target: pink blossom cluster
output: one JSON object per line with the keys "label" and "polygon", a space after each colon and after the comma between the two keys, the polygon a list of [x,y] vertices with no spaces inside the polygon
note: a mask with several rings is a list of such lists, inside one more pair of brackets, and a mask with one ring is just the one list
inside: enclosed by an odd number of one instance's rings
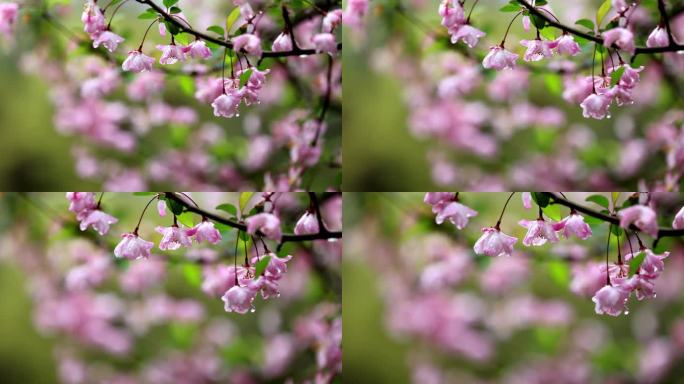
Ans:
{"label": "pink blossom cluster", "polygon": [[75,213],[77,218],[80,222],[80,229],[84,231],[90,226],[97,231],[100,235],[104,235],[109,231],[110,225],[117,223],[118,219],[100,210],[100,203],[95,201],[95,194],[91,192],[67,192],[66,197],[69,201],[69,211]]}
{"label": "pink blossom cluster", "polygon": [[451,43],[456,43],[461,40],[472,49],[478,43],[479,39],[485,36],[485,33],[473,27],[469,24],[469,20],[465,15],[462,2],[458,0],[441,0],[439,7],[439,14],[441,18],[441,25],[447,29],[451,38]]}

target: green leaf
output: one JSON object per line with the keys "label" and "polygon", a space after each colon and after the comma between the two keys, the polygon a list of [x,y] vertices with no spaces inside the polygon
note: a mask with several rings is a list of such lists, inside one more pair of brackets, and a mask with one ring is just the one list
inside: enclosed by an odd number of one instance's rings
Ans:
{"label": "green leaf", "polygon": [[592,31],[594,30],[594,24],[591,20],[587,19],[580,19],[575,22],[575,24],[583,26],[587,28]]}
{"label": "green leaf", "polygon": [[624,66],[620,66],[618,70],[612,72],[611,75],[611,85],[613,86],[617,84],[622,76],[625,70],[625,68]]}
{"label": "green leaf", "polygon": [[534,5],[537,6],[541,6],[546,5],[549,3],[545,0],[537,0]]}
{"label": "green leaf", "polygon": [[554,28],[551,28],[548,27],[544,28],[539,31],[541,36],[548,40],[555,40],[556,38],[555,32]]}
{"label": "green leaf", "polygon": [[136,196],[149,196],[157,194],[156,192],[134,192],[133,195]]}
{"label": "green leaf", "polygon": [[586,201],[595,203],[607,209],[609,208],[609,202],[607,198],[605,196],[596,194],[588,197],[584,200]]}
{"label": "green leaf", "polygon": [[520,5],[514,4],[509,4],[505,5],[498,10],[501,12],[516,12],[520,10]]}
{"label": "green leaf", "polygon": [[170,8],[174,5],[178,3],[179,0],[163,0],[163,3],[166,8]]}
{"label": "green leaf", "polygon": [[178,216],[179,215],[183,212],[184,208],[184,206],[180,203],[175,200],[169,199],[167,201],[168,208],[169,207],[173,214]]}
{"label": "green leaf", "polygon": [[159,16],[157,12],[152,9],[148,9],[138,15],[137,19],[154,19],[158,17]]}
{"label": "green leaf", "polygon": [[168,31],[174,36],[181,32],[179,27],[174,23],[171,22],[167,20],[164,22],[166,26]]}
{"label": "green leaf", "polygon": [[261,276],[265,270],[265,269],[270,261],[271,257],[272,256],[266,256],[257,262],[257,263],[255,267],[255,276]]}
{"label": "green leaf", "polygon": [[215,227],[220,233],[224,234],[233,230],[233,228],[225,224],[221,223],[214,223]]}
{"label": "green leaf", "polygon": [[611,192],[611,197],[613,204],[613,206],[617,206],[617,202],[620,196],[620,192]]}
{"label": "green leaf", "polygon": [[646,255],[645,252],[640,252],[637,256],[632,258],[629,262],[630,269],[629,274],[630,277],[636,274]]}
{"label": "green leaf", "polygon": [[552,280],[557,284],[562,287],[567,287],[570,282],[570,270],[568,266],[565,262],[557,260],[553,260],[548,262],[547,269],[548,267],[548,272]]}
{"label": "green leaf", "polygon": [[170,8],[170,13],[173,14],[177,14],[182,12],[182,11],[179,7],[175,7],[175,6]]}
{"label": "green leaf", "polygon": [[610,0],[605,0],[601,5],[597,11],[596,16],[596,25],[600,27],[601,23],[606,15],[610,10],[612,5]]}
{"label": "green leaf", "polygon": [[222,27],[215,25],[213,25],[209,27],[208,26],[207,31],[213,32],[219,34],[222,38],[225,34],[224,30]]}
{"label": "green leaf", "polygon": [[251,198],[253,196],[254,192],[241,192],[239,198],[239,209],[242,214],[247,204]]}
{"label": "green leaf", "polygon": [[542,17],[538,15],[534,14],[530,16],[532,16],[532,21],[535,27],[540,30],[544,28],[546,24],[546,20]]}
{"label": "green leaf", "polygon": [[618,237],[622,236],[623,232],[622,228],[620,226],[616,225],[612,225],[611,227],[611,231],[613,234],[614,235]]}
{"label": "green leaf", "polygon": [[542,208],[547,207],[550,201],[550,197],[544,193],[538,192],[532,192],[532,196],[536,204]]}
{"label": "green leaf", "polygon": [[226,19],[225,28],[226,31],[230,32],[234,24],[238,19],[240,16],[240,8],[236,6],[227,17]]}
{"label": "green leaf", "polygon": [[216,210],[222,210],[228,213],[233,216],[236,216],[237,214],[237,209],[234,205],[226,203],[224,204],[222,204],[215,207]]}
{"label": "green leaf", "polygon": [[546,216],[555,221],[560,221],[562,218],[561,210],[560,205],[556,204],[551,204],[541,209]]}
{"label": "green leaf", "polygon": [[202,280],[202,272],[200,266],[196,264],[189,263],[185,263],[181,265],[183,275],[187,282],[191,285],[195,287],[200,287]]}
{"label": "green leaf", "polygon": [[194,220],[195,215],[193,213],[186,211],[177,216],[177,220],[182,224],[187,227],[192,227],[195,225]]}
{"label": "green leaf", "polygon": [[240,85],[241,87],[245,86],[250,77],[252,73],[252,69],[250,68],[242,73],[240,76]]}

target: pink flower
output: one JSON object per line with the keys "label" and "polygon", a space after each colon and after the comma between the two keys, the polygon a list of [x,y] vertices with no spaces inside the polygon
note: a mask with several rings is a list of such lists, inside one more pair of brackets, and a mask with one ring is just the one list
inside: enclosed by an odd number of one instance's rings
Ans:
{"label": "pink flower", "polygon": [[674,229],[684,229],[684,207],[682,207],[676,215],[673,221],[672,226]]}
{"label": "pink flower", "polygon": [[184,47],[173,44],[168,45],[157,45],[157,49],[161,50],[162,52],[159,62],[164,65],[170,65],[175,63],[179,61],[185,61],[186,57],[186,53]]}
{"label": "pink flower", "polygon": [[185,50],[189,55],[189,56],[193,58],[206,59],[211,58],[212,54],[211,50],[207,47],[205,42],[202,40],[195,40],[186,47],[185,46]]}
{"label": "pink flower", "polygon": [[607,314],[611,316],[618,316],[624,311],[627,313],[626,303],[629,296],[629,292],[618,286],[606,285],[596,293],[592,299],[595,304],[595,312],[598,314]]}
{"label": "pink flower", "polygon": [[272,50],[275,52],[281,52],[292,51],[293,47],[292,41],[289,33],[283,32],[277,36],[272,45]]}
{"label": "pink flower", "polygon": [[485,33],[467,24],[464,24],[455,29],[450,29],[449,32],[451,36],[451,43],[456,44],[459,40],[463,40],[465,44],[472,48],[477,44],[480,38],[486,35]]}
{"label": "pink flower", "polygon": [[159,244],[159,249],[164,250],[175,250],[183,246],[187,247],[191,246],[191,241],[187,232],[185,229],[174,225],[170,227],[164,227],[158,226],[155,230],[159,233],[163,235],[162,239]]}
{"label": "pink flower", "polygon": [[347,7],[343,15],[343,23],[350,26],[361,26],[364,18],[368,11],[368,0],[351,0],[347,2]]}
{"label": "pink flower", "polygon": [[79,214],[84,211],[88,211],[96,208],[97,204],[95,200],[95,194],[92,192],[67,192],[66,197],[70,203],[68,210],[78,215]]}
{"label": "pink flower", "polygon": [[453,192],[427,192],[424,197],[424,202],[431,205],[435,205],[441,202],[448,202],[454,200],[455,196]]}
{"label": "pink flower", "polygon": [[267,237],[279,242],[282,236],[282,232],[280,226],[280,219],[275,215],[268,213],[260,213],[246,219],[245,222],[248,234],[256,234],[260,232]]}
{"label": "pink flower", "polygon": [[556,41],[551,41],[535,39],[536,40],[523,40],[519,43],[524,46],[528,48],[524,56],[524,61],[538,61],[544,58],[553,57],[552,49],[556,48]]}
{"label": "pink flower", "polygon": [[167,31],[165,23],[161,22],[159,24],[158,22],[158,26],[159,34],[162,36],[166,36]]}
{"label": "pink flower", "polygon": [[519,55],[511,53],[500,46],[490,47],[490,51],[483,60],[483,67],[489,69],[495,69],[500,70],[508,68],[512,69],[515,68],[515,61],[518,59]]}
{"label": "pink flower", "polygon": [[19,6],[17,3],[7,2],[2,2],[0,5],[0,33],[1,33],[9,37],[12,33],[15,24],[17,19]]}
{"label": "pink flower", "polygon": [[256,36],[252,34],[243,34],[238,36],[233,39],[233,43],[235,51],[249,54],[254,56],[261,57],[262,53],[261,43],[260,39]]}
{"label": "pink flower", "polygon": [[433,212],[437,214],[435,219],[436,223],[441,225],[445,220],[449,220],[459,230],[463,229],[468,224],[469,218],[476,216],[478,212],[456,201],[451,201],[451,202],[439,204],[433,207]]}
{"label": "pink flower", "polygon": [[226,93],[221,95],[214,100],[211,105],[213,107],[215,116],[220,116],[228,118],[235,116],[239,116],[238,112],[238,108],[240,103],[242,99],[242,91],[234,88],[231,88],[226,91]]}
{"label": "pink flower", "polygon": [[258,291],[246,286],[233,286],[223,295],[222,299],[225,303],[224,308],[226,312],[234,312],[244,314],[250,311],[255,311],[252,304]]}
{"label": "pink flower", "polygon": [[619,87],[628,88],[630,89],[636,87],[640,79],[639,73],[644,69],[643,65],[638,68],[633,68],[628,64],[623,64],[624,71],[618,83]]}
{"label": "pink flower", "polygon": [[333,54],[337,53],[337,43],[334,36],[330,33],[320,33],[312,36],[312,42],[314,45],[316,52],[320,53],[324,53]]}
{"label": "pink flower", "polygon": [[123,257],[127,259],[148,258],[150,255],[150,251],[154,244],[154,243],[141,239],[136,233],[124,233],[120,242],[116,247],[114,251],[115,256],[119,258]]}
{"label": "pink flower", "polygon": [[102,12],[98,6],[92,1],[90,0],[86,2],[84,10],[82,14],[81,20],[84,24],[84,31],[87,33],[92,35],[105,30],[106,28],[106,20]]}
{"label": "pink flower", "polygon": [[532,206],[532,197],[531,192],[522,192],[521,195],[522,200],[524,208],[526,209],[530,209]]}
{"label": "pink flower", "polygon": [[617,215],[620,219],[620,226],[627,229],[633,224],[642,231],[649,234],[654,237],[657,237],[658,233],[657,215],[650,207],[642,205],[636,205],[620,210]]}
{"label": "pink flower", "polygon": [[646,46],[650,48],[657,47],[665,47],[669,45],[669,40],[668,35],[666,30],[659,25],[650,33],[646,43]]}
{"label": "pink flower", "polygon": [[159,200],[157,204],[157,207],[159,215],[162,217],[166,216],[166,207],[167,209],[166,202],[163,200]]}
{"label": "pink flower", "polygon": [[609,91],[611,92],[599,93],[601,94],[593,93],[591,94],[584,99],[580,105],[583,110],[583,116],[586,118],[602,119],[607,116],[610,117],[608,110],[612,102],[615,91]]}
{"label": "pink flower", "polygon": [[581,49],[578,43],[574,41],[573,35],[565,33],[559,37],[556,41],[556,49],[559,54],[566,54],[571,56],[575,56],[581,52]]}
{"label": "pink flower", "polygon": [[107,233],[111,224],[118,222],[118,219],[98,209],[96,209],[88,212],[86,216],[81,220],[80,225],[80,230],[85,231],[88,226],[92,226],[101,236]]}
{"label": "pink flower", "polygon": [[441,0],[438,10],[439,15],[442,17],[441,24],[448,29],[454,28],[455,26],[465,24],[466,21],[463,7],[458,0]]}
{"label": "pink flower", "polygon": [[286,256],[282,258],[277,256],[276,254],[271,253],[266,256],[270,256],[271,258],[269,262],[264,271],[264,277],[271,280],[279,280],[287,271],[287,264],[292,258],[291,254]]}
{"label": "pink flower", "polygon": [[513,251],[513,245],[517,242],[517,238],[502,233],[499,229],[491,227],[487,227],[482,229],[483,234],[477,241],[474,246],[474,250],[476,254],[491,256],[509,256]]}
{"label": "pink flower", "polygon": [[623,50],[632,54],[634,54],[635,50],[635,46],[633,33],[627,29],[618,27],[601,33],[604,40],[604,45],[607,47],[611,47],[614,45]]}
{"label": "pink flower", "polygon": [[655,281],[643,277],[639,275],[635,275],[630,279],[633,281],[632,284],[634,287],[634,292],[636,296],[639,301],[646,299],[654,298],[656,296],[655,287]]}
{"label": "pink flower", "polygon": [[215,228],[214,223],[208,220],[204,220],[198,224],[194,227],[190,229],[186,232],[188,236],[195,236],[195,239],[198,243],[202,241],[206,241],[211,244],[216,244],[222,239],[220,232]]}
{"label": "pink flower", "polygon": [[629,254],[625,256],[625,260],[628,261],[637,256],[643,252],[645,256],[642,262],[638,271],[638,274],[642,277],[649,279],[657,279],[664,270],[664,264],[663,260],[669,256],[670,252],[665,252],[660,255],[655,254],[652,250],[648,249],[644,249],[639,251],[635,255]]}
{"label": "pink flower", "polygon": [[303,234],[314,234],[319,232],[319,227],[317,219],[315,214],[308,211],[307,210],[300,218],[297,222],[294,229],[294,233],[298,235]]}
{"label": "pink flower", "polygon": [[153,58],[146,55],[141,52],[136,50],[129,52],[128,56],[121,66],[124,71],[141,72],[146,71],[151,71],[154,60]]}
{"label": "pink flower", "polygon": [[566,77],[564,80],[564,84],[563,99],[572,103],[580,103],[593,93],[594,79],[590,76],[583,76],[579,77]]}
{"label": "pink flower", "polygon": [[592,297],[606,282],[606,277],[605,266],[601,264],[591,262],[584,265],[577,264],[572,267],[572,273],[573,277],[570,286],[571,291],[576,294],[588,297]]}
{"label": "pink flower", "polygon": [[98,48],[101,44],[111,52],[113,52],[124,39],[120,36],[110,31],[104,31],[94,35],[93,46],[94,48]]}
{"label": "pink flower", "polygon": [[322,28],[321,26],[322,31],[328,33],[332,33],[337,26],[342,22],[342,9],[335,9],[337,10],[329,11],[324,17],[322,23]]}
{"label": "pink flower", "polygon": [[554,228],[556,231],[560,231],[564,237],[569,238],[572,234],[580,239],[584,240],[592,236],[592,231],[590,226],[584,222],[584,217],[580,215],[575,213],[571,213],[571,214],[555,225]]}
{"label": "pink flower", "polygon": [[558,238],[554,229],[553,223],[540,219],[532,221],[524,220],[519,221],[520,225],[528,229],[527,233],[523,240],[523,245],[528,246],[540,246],[544,244],[548,241],[554,243],[558,241]]}

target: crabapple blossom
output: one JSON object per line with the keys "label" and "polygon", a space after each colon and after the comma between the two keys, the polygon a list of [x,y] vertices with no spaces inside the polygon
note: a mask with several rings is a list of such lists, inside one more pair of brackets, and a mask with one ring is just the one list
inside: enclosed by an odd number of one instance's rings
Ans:
{"label": "crabapple blossom", "polygon": [[441,25],[449,29],[455,28],[466,23],[465,13],[462,5],[459,1],[455,0],[441,0],[438,10],[439,15],[442,16]]}
{"label": "crabapple blossom", "polygon": [[222,300],[226,303],[224,308],[226,312],[234,312],[242,314],[255,310],[252,303],[258,291],[249,286],[236,286],[231,287],[222,297]]}
{"label": "crabapple blossom", "polygon": [[611,316],[618,316],[623,312],[627,313],[626,303],[630,292],[619,286],[606,285],[598,291],[597,291],[592,300],[595,304],[595,312],[598,314],[607,314]]}
{"label": "crabapple blossom", "polygon": [[[211,58],[212,54],[211,50],[207,47],[205,42],[202,40],[195,40],[186,47],[185,46],[185,50],[188,55],[193,58],[202,59],[206,59]],[[164,24],[159,24],[162,25]]]}
{"label": "crabapple blossom", "polygon": [[272,45],[272,50],[276,52],[282,52],[291,51],[293,48],[292,40],[289,33],[283,32],[277,36]]}
{"label": "crabapple blossom", "polygon": [[463,40],[466,45],[471,48],[475,47],[480,39],[486,35],[485,33],[467,24],[464,24],[453,30],[449,30],[451,34],[451,43],[456,44],[459,40]]}
{"label": "crabapple blossom", "polygon": [[607,117],[611,117],[608,110],[618,89],[614,88],[612,90],[602,91],[598,93],[592,93],[584,99],[580,105],[583,110],[583,116],[586,118],[602,119],[607,116]]}
{"label": "crabapple blossom", "polygon": [[8,2],[0,2],[0,33],[8,37],[12,36],[13,29],[17,19],[19,7],[18,3]]}
{"label": "crabapple blossom", "polygon": [[230,88],[224,93],[217,97],[211,104],[213,108],[215,116],[218,116],[230,118],[238,115],[238,108],[243,96],[243,91],[234,88]]}
{"label": "crabapple blossom", "polygon": [[311,212],[307,211],[300,218],[297,222],[294,229],[294,233],[298,235],[301,234],[308,234],[319,233],[319,228],[318,221],[315,214]]}
{"label": "crabapple blossom", "polygon": [[532,221],[524,220],[519,221],[520,225],[528,229],[527,233],[524,238],[522,243],[526,246],[540,246],[544,244],[548,241],[554,243],[558,241],[555,228],[553,223],[540,218]]}
{"label": "crabapple blossom", "polygon": [[93,35],[105,30],[106,28],[106,20],[101,10],[94,1],[88,0],[85,5],[84,10],[82,14],[81,20],[84,25],[84,31],[89,34]]}
{"label": "crabapple blossom", "polygon": [[159,60],[160,64],[169,65],[174,64],[177,62],[186,60],[186,47],[181,46],[174,44],[168,45],[157,45],[157,49],[163,52]]}
{"label": "crabapple blossom", "polygon": [[97,48],[102,44],[109,52],[113,52],[117,49],[118,45],[124,41],[124,38],[108,30],[100,32],[93,36],[93,47]]}
{"label": "crabapple blossom", "polygon": [[331,55],[336,54],[338,50],[337,43],[333,34],[329,33],[320,33],[313,36],[311,41],[314,45],[316,52],[321,53],[327,53]]}
{"label": "crabapple blossom", "polygon": [[630,54],[634,54],[635,50],[634,36],[632,32],[625,28],[618,27],[609,30],[602,33],[602,38],[603,36],[605,46],[610,47],[614,45],[623,50],[630,53]]}
{"label": "crabapple blossom", "polygon": [[553,53],[552,51],[556,48],[558,43],[555,41],[550,41],[538,39],[533,40],[523,40],[519,43],[527,48],[524,58],[525,61],[538,61],[544,58],[552,57]]}
{"label": "crabapple blossom", "polygon": [[194,236],[195,240],[199,243],[200,242],[205,241],[211,244],[216,244],[221,241],[221,236],[220,232],[216,229],[214,223],[208,220],[204,220],[192,228],[188,229],[185,233],[189,236]]}
{"label": "crabapple blossom", "polygon": [[166,201],[160,199],[157,204],[157,206],[158,214],[162,217],[166,216],[166,210],[167,208]]}
{"label": "crabapple blossom", "polygon": [[327,13],[324,17],[322,23],[322,31],[328,33],[332,33],[335,29],[342,21],[342,9],[337,9]]}
{"label": "crabapple blossom", "polygon": [[682,207],[675,216],[674,221],[673,219],[672,227],[675,229],[684,229],[684,207]]}
{"label": "crabapple blossom", "polygon": [[257,232],[261,232],[265,236],[278,242],[281,240],[282,234],[280,223],[280,219],[275,215],[268,213],[261,213],[245,218],[245,223],[247,227],[247,233],[252,234],[257,234]]}
{"label": "crabapple blossom", "polygon": [[645,256],[639,268],[638,272],[639,276],[649,279],[657,279],[664,270],[664,262],[663,260],[669,256],[670,252],[667,251],[660,255],[655,254],[651,249],[642,249],[636,255],[629,254],[624,258],[628,261],[637,256],[643,252]]}
{"label": "crabapple blossom", "polygon": [[573,35],[565,33],[558,37],[555,43],[555,47],[558,53],[571,56],[574,56],[581,53],[581,49],[578,43],[574,39]]}
{"label": "crabapple blossom", "polygon": [[665,47],[669,45],[669,39],[666,30],[659,25],[650,33],[646,42],[646,46],[650,48],[655,47]]}
{"label": "crabapple blossom", "polygon": [[88,226],[92,226],[100,235],[105,235],[109,230],[110,225],[118,222],[118,219],[98,209],[94,209],[86,213],[81,220],[80,225],[80,230],[85,231]]}
{"label": "crabapple blossom", "polygon": [[164,250],[175,250],[180,248],[181,246],[186,247],[190,247],[192,243],[191,244],[190,234],[188,229],[174,225],[169,227],[165,227],[157,226],[155,229],[157,232],[163,235],[162,239],[159,244],[159,249]]}
{"label": "crabapple blossom", "polygon": [[95,200],[95,194],[92,192],[67,192],[66,197],[69,201],[69,206],[68,210],[78,215],[84,211],[89,211],[96,208],[97,204]]}
{"label": "crabapple blossom", "polygon": [[141,51],[136,50],[130,52],[125,60],[122,65],[122,69],[125,71],[138,72],[148,71],[152,71],[152,67],[154,63],[154,59],[142,53]]}
{"label": "crabapple blossom", "polygon": [[450,202],[446,202],[433,206],[433,212],[437,214],[435,220],[437,224],[441,224],[446,220],[450,221],[459,230],[463,229],[468,224],[469,218],[477,216],[478,212],[456,201],[452,201]]}
{"label": "crabapple blossom", "polygon": [[628,230],[632,224],[642,231],[649,234],[654,237],[658,237],[658,229],[657,216],[654,210],[648,206],[640,205],[636,205],[620,210],[617,214],[620,221],[620,226]]}
{"label": "crabapple blossom", "polygon": [[521,195],[522,202],[525,209],[531,209],[532,205],[532,197],[531,192],[522,192]]}
{"label": "crabapple blossom", "polygon": [[150,251],[154,244],[141,238],[135,233],[125,233],[121,235],[122,239],[118,244],[114,250],[114,255],[119,258],[125,258],[131,260],[141,258],[148,258],[150,255]]}
{"label": "crabapple blossom", "polygon": [[474,250],[476,254],[491,256],[510,256],[513,251],[513,245],[517,242],[517,238],[505,234],[500,231],[500,229],[492,227],[486,227],[482,229],[483,234],[474,245]]}
{"label": "crabapple blossom", "polygon": [[500,46],[491,47],[489,53],[485,57],[483,61],[483,67],[489,69],[494,69],[498,70],[507,69],[511,69],[515,68],[515,63],[519,56],[506,50]]}
{"label": "crabapple blossom", "polygon": [[565,238],[569,238],[573,235],[582,240],[585,240],[592,236],[592,232],[591,228],[588,224],[584,222],[584,217],[576,213],[571,213],[571,214],[561,220],[561,221],[554,225],[554,229],[561,232],[561,233]]}
{"label": "crabapple blossom", "polygon": [[241,52],[246,53],[254,56],[261,57],[262,53],[261,42],[260,38],[252,34],[243,34],[238,36],[233,39],[233,46],[236,52]]}

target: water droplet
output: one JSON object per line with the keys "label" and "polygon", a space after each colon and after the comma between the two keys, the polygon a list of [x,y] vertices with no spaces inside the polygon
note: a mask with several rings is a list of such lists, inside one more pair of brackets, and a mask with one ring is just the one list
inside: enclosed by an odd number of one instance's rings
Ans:
{"label": "water droplet", "polygon": [[611,119],[612,116],[609,114],[605,117],[607,117],[607,119]]}
{"label": "water droplet", "polygon": [[624,315],[628,315],[629,313],[629,311],[625,311],[624,314]]}
{"label": "water droplet", "polygon": [[277,293],[276,297],[278,298],[282,295],[280,293]]}
{"label": "water droplet", "polygon": [[303,54],[305,55],[301,55],[298,57],[302,58],[305,58],[309,56],[307,55]]}
{"label": "water droplet", "polygon": [[656,298],[657,296],[658,295],[654,293],[653,298]]}
{"label": "water droplet", "polygon": [[254,313],[255,312],[255,308],[253,306],[250,310],[251,313]]}
{"label": "water droplet", "polygon": [[238,113],[237,112],[235,116],[238,117],[241,115]]}

